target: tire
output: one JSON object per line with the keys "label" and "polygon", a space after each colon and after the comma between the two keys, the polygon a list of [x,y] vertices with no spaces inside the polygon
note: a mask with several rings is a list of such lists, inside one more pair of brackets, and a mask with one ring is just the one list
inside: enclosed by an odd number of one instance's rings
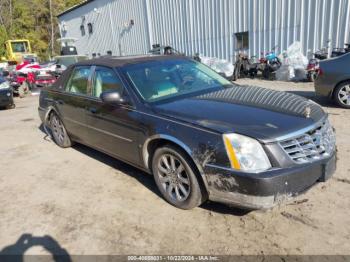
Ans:
{"label": "tire", "polygon": [[237,65],[235,65],[234,72],[232,78],[233,81],[237,81],[239,77],[240,73],[238,67],[237,69]]}
{"label": "tire", "polygon": [[14,104],[12,104],[6,107],[8,109],[15,109],[16,107],[16,105]]}
{"label": "tire", "polygon": [[308,81],[311,82],[315,82],[315,80],[317,76],[316,72],[309,72],[307,76]]}
{"label": "tire", "polygon": [[337,104],[341,107],[348,109],[350,109],[350,81],[349,81],[342,83],[337,86],[334,92],[334,99]]}
{"label": "tire", "polygon": [[262,75],[263,73],[263,78],[267,80],[271,79],[270,78],[270,70],[268,66],[267,65],[264,69]]}
{"label": "tire", "polygon": [[55,143],[59,146],[63,148],[67,148],[72,146],[72,143],[64,126],[61,120],[57,114],[53,112],[52,114],[51,112],[49,124],[50,126],[52,137]]}
{"label": "tire", "polygon": [[164,146],[155,151],[152,161],[152,169],[154,178],[158,188],[165,199],[172,205],[181,209],[189,210],[199,206],[204,202],[204,195],[196,175],[197,172],[188,156],[180,150],[173,146]]}

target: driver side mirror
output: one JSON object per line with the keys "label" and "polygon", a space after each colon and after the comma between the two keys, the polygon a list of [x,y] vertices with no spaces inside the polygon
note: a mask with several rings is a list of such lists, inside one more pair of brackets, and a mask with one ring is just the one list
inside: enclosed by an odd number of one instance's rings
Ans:
{"label": "driver side mirror", "polygon": [[124,104],[128,104],[128,103],[127,99],[123,98],[123,97],[119,91],[111,90],[113,91],[108,91],[104,92],[100,95],[101,101],[107,104],[117,104],[121,105]]}

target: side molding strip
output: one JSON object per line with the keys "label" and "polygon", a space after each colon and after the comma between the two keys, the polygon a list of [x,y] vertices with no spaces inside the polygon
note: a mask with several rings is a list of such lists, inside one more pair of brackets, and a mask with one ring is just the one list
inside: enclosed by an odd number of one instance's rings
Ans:
{"label": "side molding strip", "polygon": [[76,124],[80,125],[85,127],[110,136],[126,141],[131,143],[133,140],[117,135],[104,130],[93,127],[82,123],[74,120],[70,118],[65,117],[64,119],[73,123]]}

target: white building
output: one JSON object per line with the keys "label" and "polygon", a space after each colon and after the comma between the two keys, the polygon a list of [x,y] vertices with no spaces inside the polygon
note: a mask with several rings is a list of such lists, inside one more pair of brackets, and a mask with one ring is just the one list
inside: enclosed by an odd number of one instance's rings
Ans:
{"label": "white building", "polygon": [[344,44],[350,42],[350,0],[88,0],[58,15],[62,37],[71,37],[77,39],[76,44],[79,54],[98,54],[105,55],[109,50],[115,55],[130,55],[147,53],[151,48],[152,44],[171,45],[176,49],[189,55],[200,53],[206,56],[212,56],[232,60],[233,56],[238,50],[243,49],[251,55],[256,55],[271,50],[274,46],[278,46],[278,52],[286,50],[289,45],[296,41],[301,41],[305,55],[310,51],[315,51],[325,46],[334,47],[344,47]]}

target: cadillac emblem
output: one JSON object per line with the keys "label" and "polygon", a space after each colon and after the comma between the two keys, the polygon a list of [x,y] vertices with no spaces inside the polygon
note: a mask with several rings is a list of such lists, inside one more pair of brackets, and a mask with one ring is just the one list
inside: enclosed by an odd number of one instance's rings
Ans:
{"label": "cadillac emblem", "polygon": [[312,107],[308,106],[305,108],[304,115],[306,118],[310,118],[311,114],[311,108]]}

